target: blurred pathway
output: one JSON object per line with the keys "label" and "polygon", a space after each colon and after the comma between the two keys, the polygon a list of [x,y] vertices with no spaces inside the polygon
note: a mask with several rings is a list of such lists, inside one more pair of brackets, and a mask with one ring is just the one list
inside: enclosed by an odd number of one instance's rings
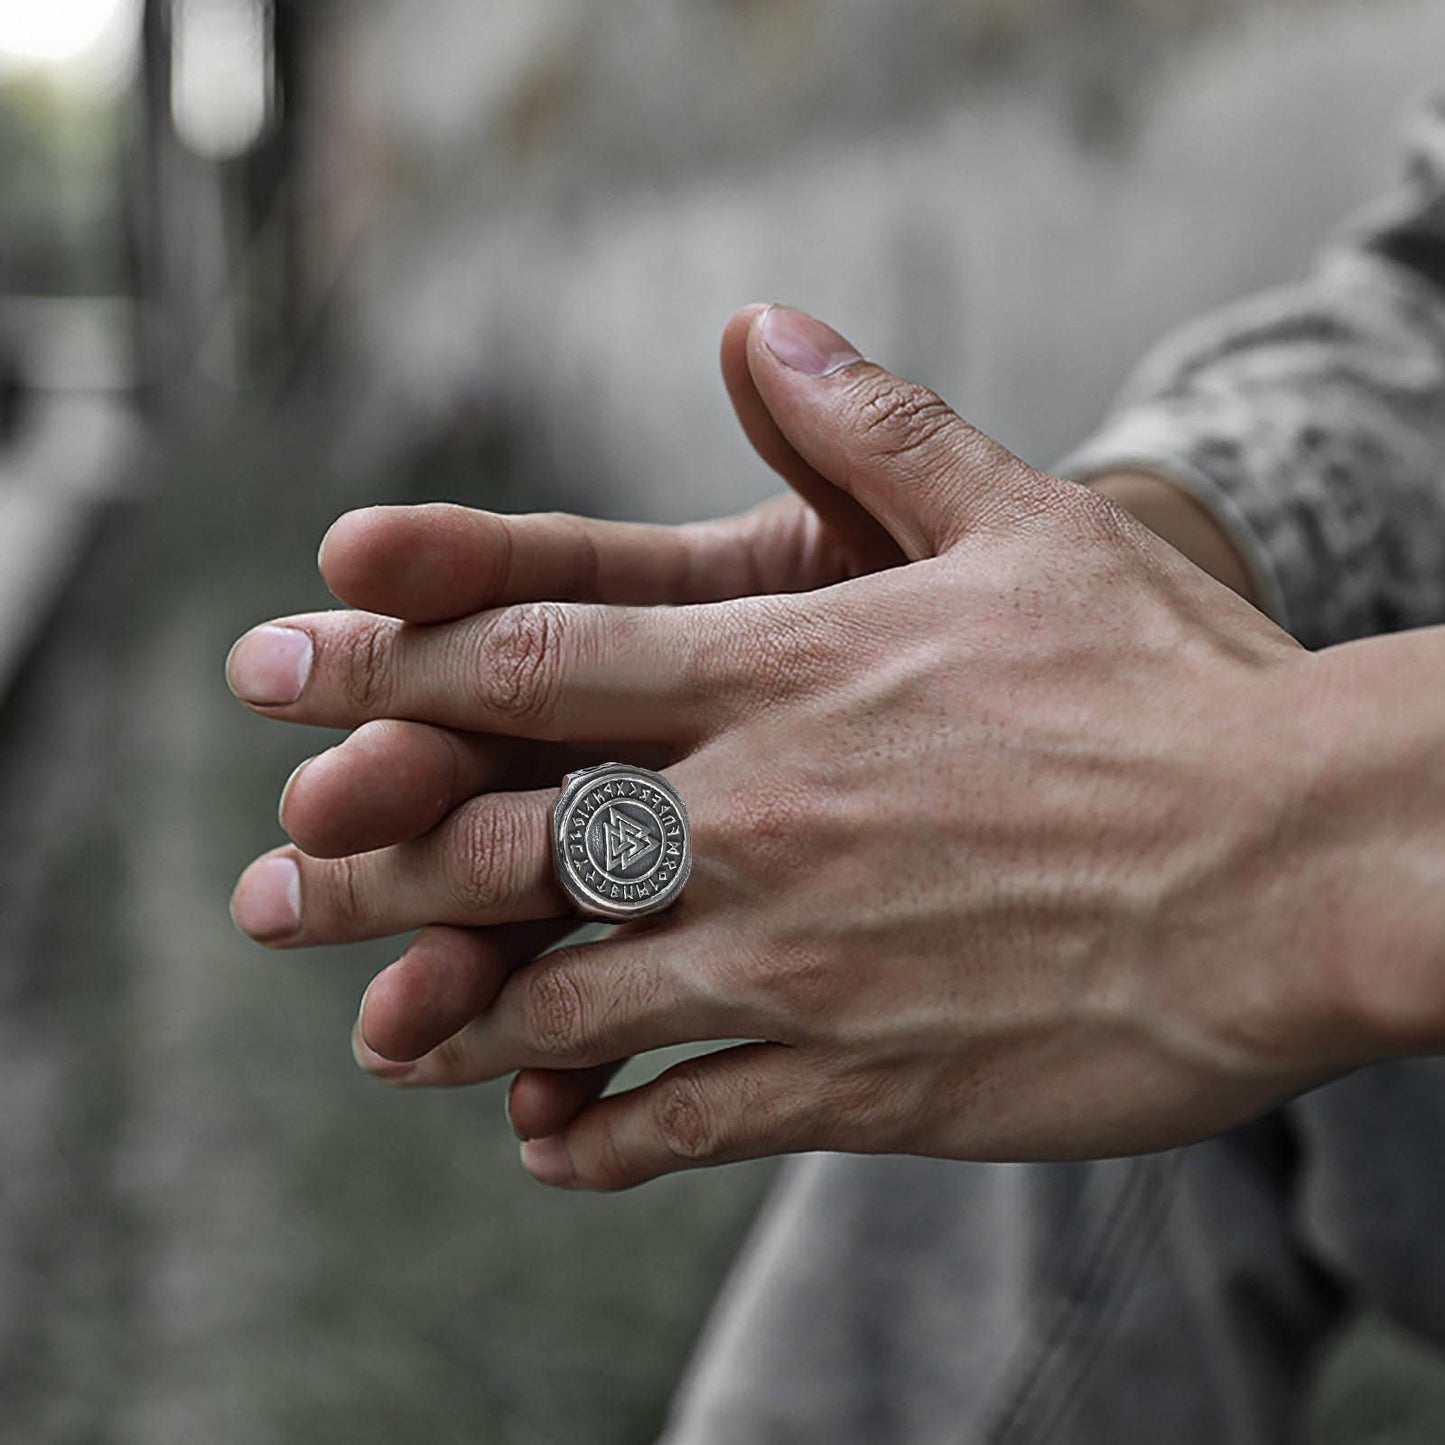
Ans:
{"label": "blurred pathway", "polygon": [[0,1098],[0,1445],[357,1445],[415,1439],[471,1445],[621,1445],[648,1439],[770,1164],[687,1175],[612,1199],[547,1192],[524,1175],[503,1113],[501,1084],[448,1095],[393,1094],[357,1072],[348,1052],[349,1026],[364,982],[396,946],[269,955],[234,933],[225,908],[231,881],[247,858],[278,840],[273,800],[291,765],[323,740],[253,718],[225,692],[220,665],[235,633],[271,612],[325,601],[312,564],[325,492],[312,450],[260,443],[256,429],[154,461],[158,497],[110,514],[0,714]]}

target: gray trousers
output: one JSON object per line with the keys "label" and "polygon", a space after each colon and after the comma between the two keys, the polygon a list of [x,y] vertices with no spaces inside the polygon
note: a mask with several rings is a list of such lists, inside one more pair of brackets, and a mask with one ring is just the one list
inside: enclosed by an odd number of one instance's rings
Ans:
{"label": "gray trousers", "polygon": [[1277,1444],[1292,1437],[1309,1372],[1330,1334],[1359,1307],[1374,1306],[1404,1328],[1445,1343],[1445,1058],[1379,1064],[1312,1093],[1252,1124],[1194,1147],[1133,1159],[1046,1165],[967,1164],[902,1156],[810,1154],[786,1163],[718,1302],[676,1398],[661,1445],[752,1445],[814,1441],[864,1445],[1006,1445],[1167,1440],[1173,1445]]}

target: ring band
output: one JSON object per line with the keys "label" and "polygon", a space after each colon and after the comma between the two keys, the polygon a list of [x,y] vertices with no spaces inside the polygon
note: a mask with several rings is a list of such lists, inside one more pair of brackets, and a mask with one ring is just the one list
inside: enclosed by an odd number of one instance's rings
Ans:
{"label": "ring band", "polygon": [[608,763],[568,774],[552,811],[554,855],[558,880],[583,916],[619,922],[662,911],[676,901],[688,880],[692,862],[688,814],[681,797],[665,778],[649,769],[618,763]]}

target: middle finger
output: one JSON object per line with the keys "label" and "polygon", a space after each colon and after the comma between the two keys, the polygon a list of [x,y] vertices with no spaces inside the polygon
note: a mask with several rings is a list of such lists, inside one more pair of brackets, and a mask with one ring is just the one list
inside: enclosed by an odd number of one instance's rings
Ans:
{"label": "middle finger", "polygon": [[346,610],[301,615],[256,628],[238,640],[227,662],[227,679],[237,696],[258,710],[287,721],[351,728],[382,716],[404,718],[456,728],[532,738],[590,742],[625,737],[641,742],[691,742],[719,728],[726,713],[758,689],[755,612],[765,601],[748,601],[677,608],[625,608],[548,602],[519,605],[449,623],[423,626]]}

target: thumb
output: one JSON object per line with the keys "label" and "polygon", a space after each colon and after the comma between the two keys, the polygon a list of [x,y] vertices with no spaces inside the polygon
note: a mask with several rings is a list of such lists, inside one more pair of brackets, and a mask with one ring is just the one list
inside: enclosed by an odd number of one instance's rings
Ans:
{"label": "thumb", "polygon": [[895,566],[907,559],[887,529],[859,502],[811,468],[784,437],[759,394],[751,374],[748,358],[749,337],[758,316],[769,308],[754,304],[733,315],[723,334],[720,356],[723,378],[736,415],[754,449],[816,513],[828,533],[841,546],[855,572],[865,573]]}
{"label": "thumb", "polygon": [[889,531],[910,559],[937,555],[969,532],[1037,511],[1059,485],[958,417],[935,393],[865,361],[841,335],[806,314],[774,305],[755,315],[748,337],[747,362],[757,393],[782,435],[809,467],[851,495]]}

